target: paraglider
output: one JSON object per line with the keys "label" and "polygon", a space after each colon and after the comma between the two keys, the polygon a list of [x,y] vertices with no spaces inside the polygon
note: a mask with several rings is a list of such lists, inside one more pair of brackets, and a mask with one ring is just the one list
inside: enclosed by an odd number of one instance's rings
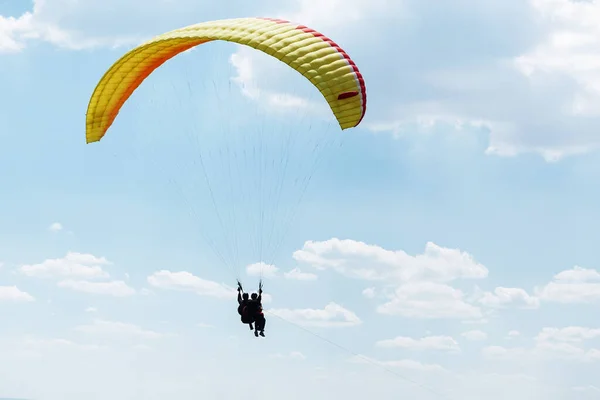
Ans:
{"label": "paraglider", "polygon": [[366,89],[364,80],[356,65],[349,55],[334,42],[322,34],[302,25],[279,19],[263,18],[242,18],[220,20],[201,23],[174,30],[156,37],[131,50],[109,68],[97,85],[91,97],[86,114],[86,142],[90,143],[100,141],[114,121],[122,106],[139,86],[152,72],[174,56],[201,44],[216,40],[227,41],[245,45],[264,52],[282,61],[306,77],[324,96],[342,130],[355,127],[361,122],[366,111]]}
{"label": "paraglider", "polygon": [[[367,102],[365,80],[354,62],[345,51],[332,40],[308,27],[280,19],[264,18],[239,18],[205,22],[181,28],[159,35],[129,51],[111,66],[98,83],[89,101],[86,116],[86,143],[99,142],[114,122],[121,109],[134,92],[148,76],[168,60],[196,46],[213,41],[227,41],[247,46],[273,56],[301,74],[317,88],[327,103],[342,130],[358,126],[365,115]],[[263,336],[266,322],[262,308],[262,281],[257,292],[248,297],[238,280],[238,312],[242,323],[247,324],[256,336]]]}

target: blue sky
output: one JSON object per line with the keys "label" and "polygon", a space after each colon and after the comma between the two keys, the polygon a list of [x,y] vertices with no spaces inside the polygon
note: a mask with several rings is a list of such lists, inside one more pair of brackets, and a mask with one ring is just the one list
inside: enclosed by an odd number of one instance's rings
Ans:
{"label": "blue sky", "polygon": [[[600,163],[598,152],[600,120],[599,4],[564,0],[467,0],[444,2],[364,0],[232,1],[226,7],[200,1],[0,1],[0,169],[2,182],[0,228],[0,398],[68,399],[259,398],[263,400],[313,398],[452,399],[600,399],[600,272],[597,246]],[[91,92],[104,71],[125,51],[155,34],[200,21],[244,16],[284,17],[319,30],[337,41],[357,63],[367,82],[368,113],[359,127],[341,133],[315,89],[292,70],[259,52],[226,43],[209,43],[175,58],[154,73],[131,98],[102,142],[85,145],[85,113]],[[238,319],[233,289],[237,275],[253,290],[260,271],[265,281],[268,338],[257,340]],[[292,150],[283,151],[288,135],[295,140]],[[311,177],[305,196],[301,184]],[[265,211],[261,228],[258,210]],[[325,146],[317,155],[313,145]]]}

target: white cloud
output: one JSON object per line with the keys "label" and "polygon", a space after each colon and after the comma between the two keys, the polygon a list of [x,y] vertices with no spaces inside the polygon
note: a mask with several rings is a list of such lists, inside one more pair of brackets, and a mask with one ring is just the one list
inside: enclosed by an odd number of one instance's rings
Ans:
{"label": "white cloud", "polygon": [[298,351],[293,351],[289,353],[290,358],[298,360],[302,360],[306,359],[306,356],[302,353]]}
{"label": "white cloud", "polygon": [[132,288],[123,281],[94,282],[79,280],[66,280],[58,282],[57,285],[62,288],[70,289],[76,291],[92,294],[119,297],[126,297],[136,294],[135,289]]}
{"label": "white cloud", "polygon": [[246,273],[250,276],[261,276],[267,278],[275,278],[279,269],[274,265],[267,264],[263,262],[259,262],[251,264],[246,267]]}
{"label": "white cloud", "polygon": [[[31,40],[39,40],[51,43],[57,46],[76,50],[109,44],[101,39],[86,39],[80,40],[71,32],[64,30],[57,25],[45,23],[41,21],[37,18],[37,14],[34,9],[33,13],[25,13],[17,18],[11,17],[8,18],[0,16],[0,52],[17,52],[23,50],[26,46],[27,42]],[[118,45],[119,41],[115,40],[114,44]],[[36,5],[42,2],[37,0]]]}
{"label": "white cloud", "polygon": [[489,323],[489,320],[486,318],[478,318],[476,319],[472,319],[461,321],[463,324],[472,325],[483,325]]}
{"label": "white cloud", "polygon": [[271,295],[267,293],[263,293],[262,295],[262,299],[261,303],[264,304],[269,304],[273,302],[272,297]]}
{"label": "white cloud", "polygon": [[90,351],[105,349],[104,346],[85,344],[78,343],[67,339],[57,338],[41,338],[29,335],[21,339],[20,343],[27,348],[33,351],[40,352],[48,350],[61,350],[68,349]]}
{"label": "white cloud", "polygon": [[[394,45],[406,57],[410,54],[423,60],[403,69],[403,74],[390,84],[389,91],[410,87],[419,93],[427,90],[428,97],[404,96],[387,112],[388,118],[374,116],[383,123],[370,123],[398,135],[401,130],[407,134],[422,131],[414,116],[434,116],[437,122],[451,128],[453,118],[462,122],[460,126],[472,125],[471,130],[474,135],[482,132],[490,136],[486,154],[510,157],[525,153],[538,153],[549,163],[570,156],[597,150],[600,146],[597,135],[600,99],[600,57],[596,54],[600,41],[597,20],[600,13],[600,4],[594,1],[548,0],[530,0],[500,3],[495,1],[480,3],[467,1],[435,9],[413,2],[407,2],[413,20],[438,22],[443,14],[446,30],[456,32],[454,40],[443,32],[436,34],[420,24],[398,24],[387,32],[390,37],[423,37],[421,46],[411,45],[410,40],[395,39]],[[427,43],[441,43],[456,50],[451,57],[433,57],[439,46]],[[474,47],[464,46],[465,34],[478,31],[478,40],[469,41]],[[513,30],[500,33],[500,26],[514,26]],[[390,9],[390,18],[397,16]]]}
{"label": "white cloud", "polygon": [[389,5],[401,6],[401,4],[384,0],[375,0],[371,1],[357,0],[330,0],[326,1],[312,0],[300,0],[293,5],[297,6],[292,9],[285,9],[277,14],[278,18],[299,22],[309,25],[318,30],[339,31],[338,33],[342,34],[346,31],[345,27],[352,25],[370,18],[375,15],[385,12],[389,12]]}
{"label": "white cloud", "polygon": [[515,58],[514,63],[517,70],[530,80],[532,86],[552,88],[569,81],[569,91],[554,100],[557,115],[561,116],[561,143],[553,149],[546,150],[546,159],[559,158],[567,155],[584,153],[597,149],[599,144],[595,137],[596,124],[590,126],[591,130],[577,128],[577,117],[597,117],[600,103],[600,58],[597,54],[597,49],[600,44],[598,22],[600,15],[600,4],[592,1],[548,0],[529,0],[529,5],[537,12],[536,19],[539,28],[546,32],[545,38],[531,50]]}
{"label": "white cloud", "polygon": [[19,32],[19,31],[23,29],[27,22],[23,17],[16,19],[12,17],[7,18],[0,16],[0,52],[16,52],[21,50],[24,46],[24,44],[19,42],[15,37]]}
{"label": "white cloud", "polygon": [[[61,48],[73,50],[80,50],[89,48],[126,46],[139,43],[147,36],[139,34],[140,25],[130,23],[129,27],[124,19],[117,16],[122,15],[132,15],[140,5],[136,2],[120,2],[109,0],[97,4],[86,2],[74,2],[67,0],[33,0],[33,9],[17,17],[6,17],[0,16],[0,52],[11,53],[22,51],[31,42],[46,42]],[[149,7],[147,13],[155,17],[159,15],[160,9]],[[114,24],[108,28],[111,18]],[[143,21],[145,16],[140,16],[139,20]],[[143,31],[148,31],[147,26]]]}
{"label": "white cloud", "polygon": [[482,314],[479,308],[466,302],[462,291],[443,284],[428,282],[421,282],[402,285],[397,288],[389,301],[377,307],[377,312],[384,314],[395,315],[412,318],[421,318],[425,319],[432,318],[481,318]]}
{"label": "white cloud", "polygon": [[592,385],[588,385],[586,386],[578,386],[572,387],[572,390],[578,392],[583,392],[600,393],[600,388]]}
{"label": "white cloud", "polygon": [[489,292],[485,292],[479,300],[479,302],[485,306],[500,308],[509,305],[516,304],[521,307],[531,309],[539,307],[539,299],[528,294],[524,289],[518,288],[513,288],[497,287],[493,293]]}
{"label": "white cloud", "polygon": [[144,329],[134,324],[121,322],[101,320],[97,319],[90,324],[82,325],[75,328],[77,331],[89,334],[105,336],[127,337],[143,339],[158,339],[165,335],[151,330]]}
{"label": "white cloud", "polygon": [[369,299],[373,299],[376,295],[376,290],[374,287],[370,287],[365,289],[362,291],[363,296]]}
{"label": "white cloud", "polygon": [[597,270],[591,269],[586,269],[576,265],[573,269],[563,271],[554,276],[555,281],[572,282],[585,282],[600,281],[600,274]]}
{"label": "white cloud", "polygon": [[322,309],[274,309],[267,311],[278,317],[295,324],[303,326],[322,327],[349,327],[358,325],[362,323],[359,317],[351,311],[335,303],[331,302]]}
{"label": "white cloud", "polygon": [[520,347],[508,348],[500,346],[488,346],[482,350],[482,354],[486,357],[500,359],[517,359],[534,358],[577,361],[582,362],[591,362],[600,361],[600,350],[592,348],[584,348],[582,341],[600,337],[600,329],[593,329],[581,327],[568,327],[563,329],[555,328],[543,328],[536,337],[534,346],[530,348]]}
{"label": "white cloud", "polygon": [[58,232],[64,229],[61,223],[55,222],[56,223],[52,223],[48,228],[49,231],[54,232]]}
{"label": "white cloud", "polygon": [[361,364],[372,364],[387,367],[406,369],[419,371],[424,372],[440,372],[445,370],[441,365],[437,364],[428,364],[424,363],[414,360],[407,359],[388,361],[384,361],[378,360],[368,357],[361,355],[355,355],[348,360],[349,362]]}
{"label": "white cloud", "polygon": [[15,286],[0,286],[0,302],[30,302],[35,301],[35,298],[30,294],[19,289]]}
{"label": "white cloud", "polygon": [[523,348],[507,348],[500,346],[492,345],[494,346],[488,346],[482,349],[482,356],[489,358],[515,358],[524,355],[527,351]]}
{"label": "white cloud", "polygon": [[575,97],[570,104],[565,104],[566,110],[577,115],[598,116],[597,107],[600,103],[600,58],[595,50],[600,46],[599,36],[600,32],[597,22],[600,17],[600,6],[594,2],[581,1],[531,0],[530,4],[537,10],[542,21],[546,23],[549,30],[546,40],[530,52],[519,57],[515,61],[517,68],[525,75],[532,79],[537,78],[551,81],[565,75],[577,82],[578,88]]}
{"label": "white cloud", "polygon": [[306,356],[302,353],[298,351],[293,351],[288,354],[276,353],[270,356],[271,358],[284,359],[301,360],[305,360]]}
{"label": "white cloud", "polygon": [[520,332],[516,330],[512,330],[508,332],[507,337],[510,338],[514,338],[520,336]]}
{"label": "white cloud", "polygon": [[[144,1],[132,0],[127,1],[107,0],[100,2],[75,2],[68,0],[33,0],[33,10],[15,18],[0,17],[0,50],[9,51],[20,51],[33,41],[44,41],[60,47],[71,49],[79,49],[99,47],[112,47],[139,43],[149,34],[156,34],[190,22],[189,15],[214,15],[214,5],[204,2],[189,0],[180,0],[174,8],[171,1],[157,1],[149,3]],[[337,0],[325,3],[312,0],[303,0],[287,7],[277,4],[277,11],[262,10],[269,15],[277,15],[306,23],[313,23],[323,28],[334,28],[342,32],[349,21],[356,22],[377,11],[382,12],[386,2],[381,0],[371,1],[367,7],[364,1],[341,2]],[[264,4],[253,5],[250,11],[246,2],[235,1],[229,6],[243,13],[255,14],[257,8],[264,8]],[[136,15],[134,21],[127,16]],[[138,12],[143,8],[144,13]]]}
{"label": "white cloud", "polygon": [[581,348],[572,344],[551,342],[542,341],[542,342],[537,343],[532,352],[535,355],[551,358],[564,359],[578,359],[582,361],[588,361],[594,359],[594,354],[598,350],[587,352]]}
{"label": "white cloud", "polygon": [[295,268],[285,273],[284,272],[284,277],[288,279],[306,281],[313,280],[317,280],[318,278],[317,274],[302,272],[299,268]]}
{"label": "white cloud", "polygon": [[414,360],[404,359],[403,360],[385,361],[379,361],[378,364],[388,367],[395,367],[405,369],[410,369],[425,372],[436,372],[445,371],[445,368],[438,364],[429,364]]}
{"label": "white cloud", "polygon": [[554,276],[553,281],[540,288],[536,288],[536,295],[542,300],[547,302],[566,303],[595,303],[600,302],[600,284],[598,271],[579,267],[575,267],[572,269],[563,271]]}
{"label": "white cloud", "polygon": [[98,311],[95,307],[87,307],[85,310],[85,312],[90,313],[94,313]]}
{"label": "white cloud", "polygon": [[544,327],[535,339],[541,341],[551,341],[574,342],[580,342],[600,337],[600,328],[590,328],[574,326],[560,328]]}
{"label": "white cloud", "polygon": [[518,359],[522,360],[528,357],[533,357],[545,359],[563,360],[567,360],[583,362],[589,362],[600,361],[600,350],[594,349],[587,350],[568,343],[540,342],[530,349],[520,347],[518,348],[507,348],[500,346],[490,346],[483,349],[482,353],[485,357],[499,359]]}
{"label": "white cloud", "polygon": [[455,134],[459,132],[465,132],[469,130],[493,129],[498,127],[493,121],[487,121],[470,119],[452,114],[445,114],[440,111],[436,111],[435,108],[429,111],[420,108],[413,116],[401,120],[397,120],[390,122],[377,122],[369,123],[365,125],[368,130],[374,133],[390,133],[395,138],[401,138],[405,132],[410,131],[418,130],[419,132],[431,134],[441,127],[446,127],[454,130]]}
{"label": "white cloud", "polygon": [[487,339],[487,335],[485,332],[478,330],[471,330],[462,333],[461,336],[465,337],[467,340],[474,341],[482,341],[486,339]]}
{"label": "white cloud", "polygon": [[180,290],[192,291],[202,296],[207,296],[225,299],[235,298],[236,294],[236,290],[225,285],[217,283],[213,281],[205,280],[185,271],[173,272],[166,270],[161,270],[150,275],[147,279],[148,283],[152,286],[161,289]]}
{"label": "white cloud", "polygon": [[422,280],[449,281],[461,278],[466,279],[479,279],[487,277],[488,271],[486,267],[476,262],[471,254],[455,249],[451,249],[442,247],[430,242],[426,243],[424,254],[412,256],[401,250],[394,251],[357,241],[334,239],[319,242],[311,241],[305,242],[303,248],[294,252],[293,257],[300,262],[306,263],[318,269],[332,269],[344,275],[355,278],[375,281],[402,282]]}
{"label": "white cloud", "polygon": [[110,275],[102,269],[102,266],[111,264],[105,257],[97,257],[91,254],[72,252],[68,252],[65,257],[56,259],[48,259],[39,264],[23,265],[18,270],[27,276],[39,278],[61,278],[92,279],[105,278]]}
{"label": "white cloud", "polygon": [[152,349],[153,348],[145,344],[137,344],[133,346],[133,350],[145,352],[147,351],[151,351]]}
{"label": "white cloud", "polygon": [[401,348],[417,350],[441,350],[455,352],[461,351],[458,344],[452,337],[446,336],[430,336],[417,339],[407,337],[399,336],[393,339],[383,340],[376,342],[376,346],[386,348]]}

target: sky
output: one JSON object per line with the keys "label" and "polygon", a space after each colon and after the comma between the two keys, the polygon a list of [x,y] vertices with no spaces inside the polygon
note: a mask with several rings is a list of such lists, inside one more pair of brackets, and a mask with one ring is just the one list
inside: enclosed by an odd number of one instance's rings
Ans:
{"label": "sky", "polygon": [[[272,0],[213,2],[193,0],[0,0],[0,398],[53,400],[88,399],[306,399],[407,399],[572,400],[600,399],[600,270],[597,243],[600,214],[600,153],[600,4],[590,0],[455,0],[443,2],[408,0]],[[319,92],[292,69],[259,51],[230,43],[209,43],[175,57],[153,73],[133,94],[102,142],[85,145],[85,114],[90,95],[101,76],[122,54],[155,35],[197,22],[252,16],[284,18],[323,32],[344,48],[360,68],[367,86],[367,112],[360,126],[341,132]],[[255,338],[236,313],[236,278],[251,292],[263,278],[266,338]]]}

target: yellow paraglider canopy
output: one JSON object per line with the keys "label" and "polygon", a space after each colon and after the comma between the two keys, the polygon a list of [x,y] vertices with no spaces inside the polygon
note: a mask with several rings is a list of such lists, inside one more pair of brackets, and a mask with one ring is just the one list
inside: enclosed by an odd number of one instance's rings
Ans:
{"label": "yellow paraglider canopy", "polygon": [[100,80],[90,100],[86,116],[86,143],[100,141],[113,122],[122,106],[141,83],[157,68],[172,57],[193,47],[210,41],[221,40],[242,44],[262,51],[284,62],[307,78],[323,94],[342,130],[353,127],[360,123],[366,111],[366,87],[362,76],[355,64],[345,51],[329,38],[305,26],[278,19],[262,18],[242,18],[206,22],[182,28],[160,35],[128,52],[111,67]]}

